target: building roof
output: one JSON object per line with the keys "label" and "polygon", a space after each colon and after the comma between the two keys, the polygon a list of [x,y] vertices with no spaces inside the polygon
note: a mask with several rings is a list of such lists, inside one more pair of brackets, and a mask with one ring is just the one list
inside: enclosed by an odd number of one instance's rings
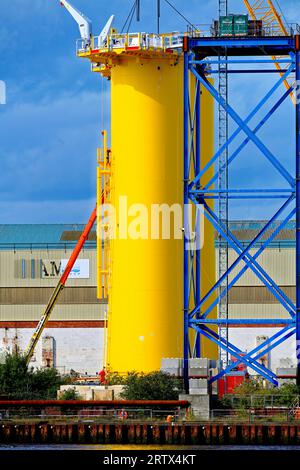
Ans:
{"label": "building roof", "polygon": [[[260,232],[266,225],[268,221],[233,221],[229,223],[229,229],[237,239],[241,242],[243,246],[247,246]],[[269,245],[271,247],[278,247],[282,248],[287,247],[293,247],[295,244],[295,232],[296,224],[295,220],[290,220],[276,235],[271,241]],[[272,223],[270,226],[259,239],[255,246],[261,246],[263,242],[269,239],[280,225],[281,221],[277,221]],[[218,234],[215,232],[216,244],[218,246]]]}
{"label": "building roof", "polygon": [[[81,234],[84,228],[84,224],[9,224],[11,225],[0,224],[0,249],[39,249],[37,248],[61,249],[70,248],[75,245]],[[85,246],[91,248],[95,247],[96,236],[96,232],[94,227]]]}
{"label": "building roof", "polygon": [[[0,250],[23,249],[65,249],[74,247],[84,228],[84,224],[12,224],[8,225],[4,224],[0,225]],[[229,228],[235,237],[245,246],[254,239],[267,223],[266,221],[230,221]],[[293,247],[295,244],[295,220],[291,220],[284,229],[279,232],[270,245],[273,247]],[[255,245],[260,246],[273,232],[278,226],[280,222],[276,222],[271,225],[270,230],[266,231],[265,233]],[[87,248],[95,248],[96,244],[96,228],[94,227],[85,246]],[[218,245],[218,236],[216,232],[215,237],[217,247]]]}

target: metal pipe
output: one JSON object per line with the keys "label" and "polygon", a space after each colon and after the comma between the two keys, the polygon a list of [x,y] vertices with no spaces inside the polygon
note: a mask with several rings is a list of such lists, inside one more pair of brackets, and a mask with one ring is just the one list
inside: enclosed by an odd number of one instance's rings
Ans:
{"label": "metal pipe", "polygon": [[136,19],[138,23],[140,20],[140,0],[136,0]]}
{"label": "metal pipe", "polygon": [[184,196],[183,200],[184,208],[183,256],[183,267],[184,277],[183,282],[184,296],[184,319],[183,358],[183,369],[184,387],[187,394],[189,391],[189,379],[188,370],[189,348],[189,253],[186,246],[188,241],[187,238],[188,217],[187,208],[189,200],[189,189],[188,185],[189,181],[189,58],[187,50],[184,54],[184,170],[184,189]]}
{"label": "metal pipe", "polygon": [[[196,147],[195,170],[195,175],[199,174],[201,167],[201,112],[201,95],[200,84],[197,80],[196,89],[196,131]],[[200,302],[201,298],[201,252],[199,246],[198,247],[201,234],[201,214],[199,214],[198,207],[196,207],[196,245],[195,259],[196,267],[196,290],[195,295],[196,299],[196,305]],[[200,334],[196,331],[196,357],[201,357],[201,339]],[[196,188],[200,188],[201,184],[201,180],[199,180],[199,183]],[[199,316],[199,311],[196,315]]]}
{"label": "metal pipe", "polygon": [[[274,64],[274,60],[270,59],[258,59],[257,58],[250,60],[251,59],[244,60],[246,59],[232,59],[224,60],[226,59],[216,60],[211,60],[207,59],[203,60],[195,60],[191,61],[191,64],[206,65],[214,65],[222,63],[233,64],[256,64],[260,63],[267,64]],[[280,63],[289,64],[294,62],[289,58],[282,58],[284,59],[276,60],[276,63]]]}
{"label": "metal pipe", "polygon": [[[285,69],[274,70],[268,69],[261,70],[259,69],[241,70],[237,70],[233,69],[235,70],[228,70],[227,73],[230,74],[262,74],[260,73],[267,74],[276,74],[281,73],[279,74],[284,74],[288,71]],[[209,70],[209,74],[218,74],[218,70]],[[294,72],[294,69],[292,69],[291,72]]]}
{"label": "metal pipe", "polygon": [[160,34],[160,21],[161,11],[161,7],[160,0],[157,0],[157,34]]}
{"label": "metal pipe", "polygon": [[216,319],[198,318],[200,319],[190,320],[190,324],[205,324],[220,325],[224,324],[231,325],[251,325],[251,324],[255,325],[259,324],[264,325],[269,325],[267,324],[276,325],[276,324],[280,325],[284,324],[292,326],[296,324],[294,319],[252,319],[248,318],[242,319]]}

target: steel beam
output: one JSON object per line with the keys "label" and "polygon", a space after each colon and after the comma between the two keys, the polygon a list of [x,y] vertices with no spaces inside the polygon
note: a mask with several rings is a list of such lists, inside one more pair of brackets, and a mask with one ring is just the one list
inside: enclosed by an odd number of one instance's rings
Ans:
{"label": "steel beam", "polygon": [[189,152],[189,131],[190,115],[189,111],[190,107],[189,92],[189,56],[188,52],[184,52],[184,130],[184,166],[183,170],[184,178],[183,184],[184,192],[183,200],[184,208],[184,225],[183,248],[183,269],[184,273],[183,280],[184,306],[184,333],[183,342],[184,348],[183,367],[184,387],[187,394],[189,390],[188,361],[189,357],[189,324],[188,320],[189,306],[189,286],[190,282],[189,275],[189,253],[187,250],[187,244],[186,231],[188,224],[187,206],[189,202],[188,184],[189,180],[189,161],[190,157]]}
{"label": "steel beam", "polygon": [[[297,370],[297,384],[300,388],[300,107],[299,94],[296,93],[296,168],[296,338]],[[296,84],[299,89],[300,83],[300,37],[298,36],[296,56]]]}

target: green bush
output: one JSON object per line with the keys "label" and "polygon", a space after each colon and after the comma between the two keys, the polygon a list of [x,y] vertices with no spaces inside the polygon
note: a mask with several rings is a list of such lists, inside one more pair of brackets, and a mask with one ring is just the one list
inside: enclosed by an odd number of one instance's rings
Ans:
{"label": "green bush", "polygon": [[71,388],[62,392],[60,396],[60,400],[81,400],[81,397],[75,388]]}
{"label": "green bush", "polygon": [[105,380],[107,385],[123,385],[125,380],[124,376],[121,375],[116,372],[112,371],[109,371],[106,376],[106,378]]}
{"label": "green bush", "polygon": [[34,370],[34,369],[27,366],[25,356],[15,354],[13,355],[7,355],[4,363],[0,364],[0,395],[3,397],[19,400],[24,399],[55,399],[56,397],[58,388],[68,380],[62,379],[56,370],[51,368]]}
{"label": "green bush", "polygon": [[232,407],[242,409],[248,409],[251,405],[256,408],[263,407],[268,402],[274,406],[291,406],[295,398],[299,393],[297,385],[292,383],[286,383],[279,387],[275,387],[270,384],[265,388],[261,382],[256,380],[250,379],[235,388],[233,396],[233,403],[231,400],[231,395],[226,395],[219,401],[218,406],[221,408],[230,408]]}
{"label": "green bush", "polygon": [[162,372],[153,372],[146,374],[134,372],[128,373],[128,374],[123,383],[124,389],[121,395],[123,399],[130,400],[177,400],[179,394],[182,390],[182,382],[174,377]]}

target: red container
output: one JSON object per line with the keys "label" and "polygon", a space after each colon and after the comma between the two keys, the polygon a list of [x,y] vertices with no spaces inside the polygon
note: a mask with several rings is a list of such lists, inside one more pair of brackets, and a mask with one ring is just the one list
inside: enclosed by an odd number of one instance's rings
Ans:
{"label": "red container", "polygon": [[245,374],[238,373],[238,374],[227,375],[226,378],[222,378],[218,380],[218,395],[221,399],[224,395],[229,394],[233,394],[235,393],[235,389],[245,381]]}

